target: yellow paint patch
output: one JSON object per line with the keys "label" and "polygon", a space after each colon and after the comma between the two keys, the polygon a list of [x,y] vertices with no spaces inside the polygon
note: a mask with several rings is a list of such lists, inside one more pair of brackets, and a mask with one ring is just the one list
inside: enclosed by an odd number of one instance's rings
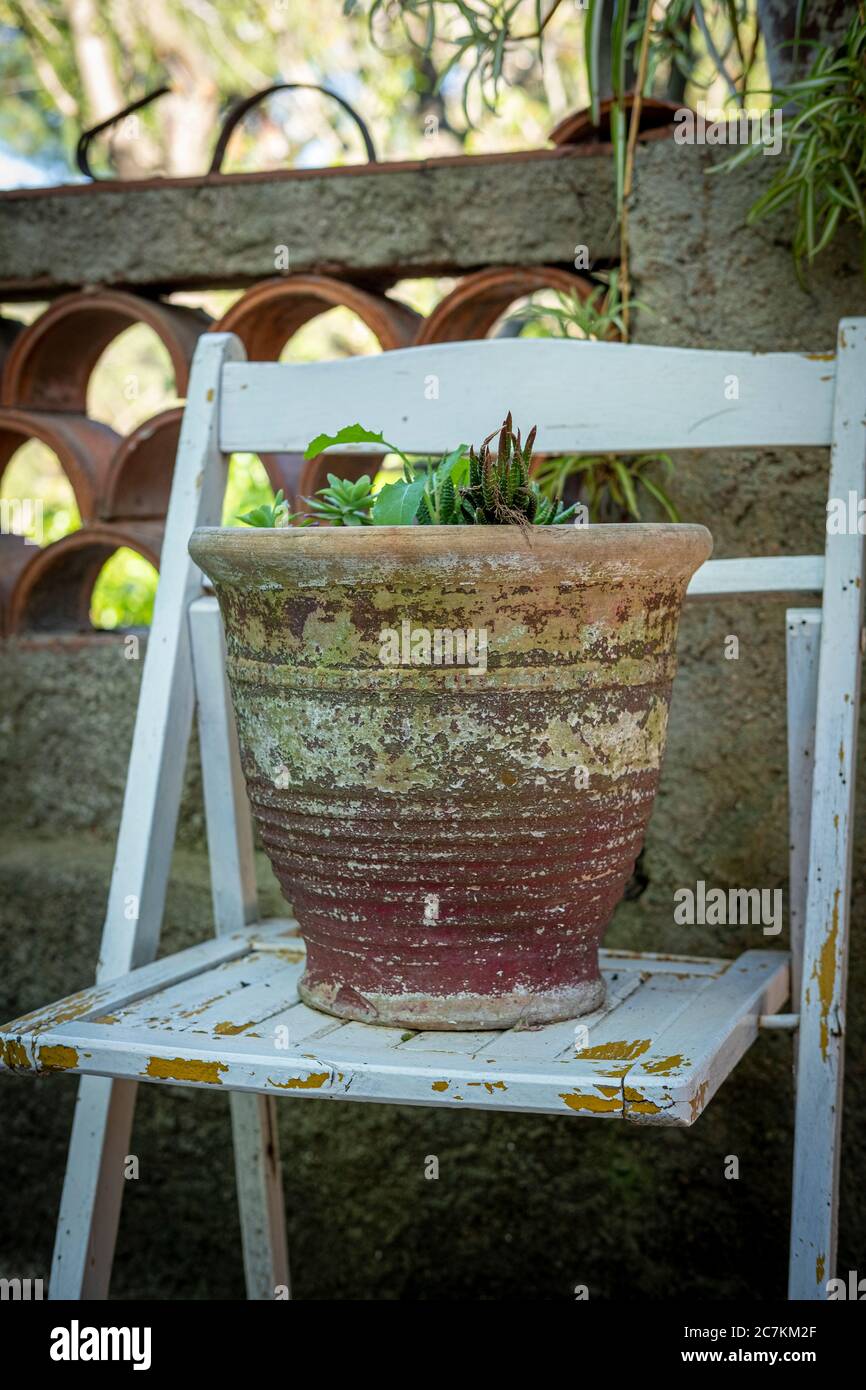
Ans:
{"label": "yellow paint patch", "polygon": [[2,1054],[5,1065],[11,1069],[22,1068],[30,1068],[30,1062],[26,1051],[22,1043],[17,1039],[9,1039],[3,1045]]}
{"label": "yellow paint patch", "polygon": [[602,1087],[598,1089],[609,1093],[605,1096],[577,1093],[560,1093],[560,1097],[567,1107],[575,1111],[586,1111],[594,1113],[616,1113],[621,1111],[621,1099],[617,1088]]}
{"label": "yellow paint patch", "polygon": [[329,1081],[331,1075],[327,1072],[313,1073],[304,1078],[291,1078],[281,1082],[268,1078],[268,1084],[281,1089],[319,1089]]}
{"label": "yellow paint patch", "polygon": [[610,1042],[582,1049],[575,1053],[576,1057],[583,1060],[633,1061],[649,1049],[652,1040],[638,1040],[633,1042],[621,1041]]}
{"label": "yellow paint patch", "polygon": [[649,1100],[634,1088],[624,1087],[624,1097],[630,1112],[635,1113],[654,1114],[661,1113],[661,1107]]}
{"label": "yellow paint patch", "polygon": [[120,1022],[119,1016],[109,1014],[96,1017],[91,1021],[101,1024],[112,1025]]}
{"label": "yellow paint patch", "polygon": [[823,1061],[827,1061],[829,1044],[829,1017],[834,995],[836,972],[836,950],[839,928],[839,908],[840,888],[834,891],[834,902],[831,928],[826,937],[822,946],[819,959],[814,968],[812,977],[817,983],[819,991],[821,1015],[820,1022],[820,1043]]}
{"label": "yellow paint patch", "polygon": [[221,1022],[216,1025],[214,1029],[215,1034],[221,1036],[233,1036],[241,1033],[251,1026],[257,1020],[251,1020],[240,1025],[229,1022]]}
{"label": "yellow paint patch", "polygon": [[432,1090],[435,1092],[443,1092],[447,1090],[450,1083],[446,1080],[442,1080],[432,1083]]}
{"label": "yellow paint patch", "polygon": [[820,1285],[823,1281],[825,1272],[825,1259],[824,1255],[818,1255],[816,1262],[816,1283]]}
{"label": "yellow paint patch", "polygon": [[663,1075],[667,1074],[682,1067],[687,1064],[680,1054],[660,1059],[654,1062],[646,1062],[641,1064],[641,1069],[648,1074]]}
{"label": "yellow paint patch", "polygon": [[835,361],[835,353],[831,353],[805,354],[807,360],[820,362],[825,361]]}
{"label": "yellow paint patch", "polygon": [[704,1081],[700,1085],[690,1100],[690,1108],[691,1112],[690,1117],[691,1122],[695,1121],[703,1110],[708,1086],[708,1082]]}
{"label": "yellow paint patch", "polygon": [[178,1058],[167,1059],[151,1057],[143,1075],[159,1079],[196,1082],[211,1084],[221,1084],[221,1073],[228,1071],[228,1066],[217,1061],[208,1061]]}
{"label": "yellow paint patch", "polygon": [[[469,1086],[479,1087],[483,1085],[488,1094],[493,1094],[495,1090],[507,1090],[506,1084],[501,1080],[496,1082],[484,1081],[472,1081],[468,1082]],[[436,1088],[434,1083],[434,1090]]]}
{"label": "yellow paint patch", "polygon": [[39,1065],[46,1070],[65,1070],[77,1067],[79,1058],[77,1050],[71,1047],[59,1045],[46,1045],[39,1048]]}

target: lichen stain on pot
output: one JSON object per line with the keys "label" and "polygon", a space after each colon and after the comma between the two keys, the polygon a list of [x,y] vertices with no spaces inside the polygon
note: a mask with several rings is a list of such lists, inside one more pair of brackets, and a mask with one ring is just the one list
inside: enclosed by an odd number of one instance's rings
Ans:
{"label": "lichen stain on pot", "polygon": [[[664,750],[679,614],[688,579],[712,548],[704,527],[630,525],[595,527],[377,527],[268,530],[206,529],[194,533],[190,553],[214,582],[226,629],[229,674],[248,791],[267,851],[307,943],[307,967],[299,989],[308,1004],[345,1018],[425,1029],[498,1028],[574,1017],[597,1007],[604,997],[597,949],[643,842]],[[486,633],[485,667],[385,662],[382,632],[399,632],[405,620],[415,632]]]}

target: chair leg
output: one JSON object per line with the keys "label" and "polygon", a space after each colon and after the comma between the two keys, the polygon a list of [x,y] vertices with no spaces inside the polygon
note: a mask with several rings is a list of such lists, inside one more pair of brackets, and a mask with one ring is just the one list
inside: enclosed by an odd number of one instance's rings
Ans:
{"label": "chair leg", "polygon": [[[225,673],[225,651],[221,619],[215,598],[204,598],[190,606],[190,623],[215,928],[218,934],[238,930],[258,917],[251,815],[241,768],[234,718]],[[247,1297],[252,1300],[273,1300],[279,1288],[288,1296],[289,1280],[287,1239],[274,1098],[235,1092],[230,1098]]]}
{"label": "chair leg", "polygon": [[[835,1276],[846,991],[847,981],[856,750],[860,708],[861,655],[866,567],[863,536],[856,527],[842,534],[827,531],[822,628],[819,666],[806,921],[805,925],[798,1048],[789,1298],[825,1301],[828,1280]],[[857,320],[842,320],[838,334],[829,491],[830,500],[862,496],[866,477],[866,422],[863,411],[863,383],[866,378],[866,325]]]}
{"label": "chair leg", "polygon": [[273,1300],[277,1296],[289,1297],[289,1268],[284,1205],[276,1119],[276,1103],[273,1097],[233,1091],[230,1097],[237,1187],[241,1221],[244,1267],[248,1300]]}
{"label": "chair leg", "polygon": [[[218,444],[218,417],[223,364],[245,358],[243,347],[232,335],[203,334],[193,364],[165,528],[159,586],[145,660],[97,976],[101,984],[153,960],[158,948],[194,703],[193,674],[189,643],[189,606],[201,590],[201,574],[187,553],[188,538],[195,526],[219,521],[227,469]],[[129,1148],[136,1084],[94,1077],[81,1080],[70,1145],[50,1283],[50,1298],[106,1298],[122,1197],[123,1159]]]}
{"label": "chair leg", "polygon": [[49,1289],[50,1300],[105,1300],[108,1296],[124,1183],[124,1165],[129,1149],[138,1083],[95,1076],[83,1076],[79,1084],[55,1242]]}

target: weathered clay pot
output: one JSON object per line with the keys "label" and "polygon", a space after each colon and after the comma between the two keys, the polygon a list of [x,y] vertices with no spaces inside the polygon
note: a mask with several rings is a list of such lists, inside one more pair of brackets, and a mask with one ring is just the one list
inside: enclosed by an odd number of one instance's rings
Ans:
{"label": "weathered clay pot", "polygon": [[[582,527],[377,527],[275,530],[201,529],[192,536],[190,553],[214,583],[225,623],[229,673],[249,794],[267,851],[309,947],[301,994],[308,1004],[346,1018],[426,1029],[498,1028],[569,1018],[596,1008],[605,995],[596,951],[643,842],[663,755],[681,601],[690,576],[711,551],[711,536],[702,526],[630,525]],[[394,659],[436,656],[435,630],[467,635],[471,665],[394,664]],[[448,638],[440,635],[439,658],[448,656]]]}

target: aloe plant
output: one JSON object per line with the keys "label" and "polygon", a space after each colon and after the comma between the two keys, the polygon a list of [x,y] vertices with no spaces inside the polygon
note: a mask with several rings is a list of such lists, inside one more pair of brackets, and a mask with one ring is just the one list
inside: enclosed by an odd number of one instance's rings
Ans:
{"label": "aloe plant", "polygon": [[486,438],[478,455],[470,449],[468,486],[462,487],[459,493],[459,507],[465,524],[564,524],[575,520],[577,506],[565,507],[561,500],[554,500],[543,495],[536,482],[529,478],[536,428],[532,427],[524,446],[519,430],[514,432],[510,412],[499,431],[498,449],[495,454],[488,448],[497,431]]}

